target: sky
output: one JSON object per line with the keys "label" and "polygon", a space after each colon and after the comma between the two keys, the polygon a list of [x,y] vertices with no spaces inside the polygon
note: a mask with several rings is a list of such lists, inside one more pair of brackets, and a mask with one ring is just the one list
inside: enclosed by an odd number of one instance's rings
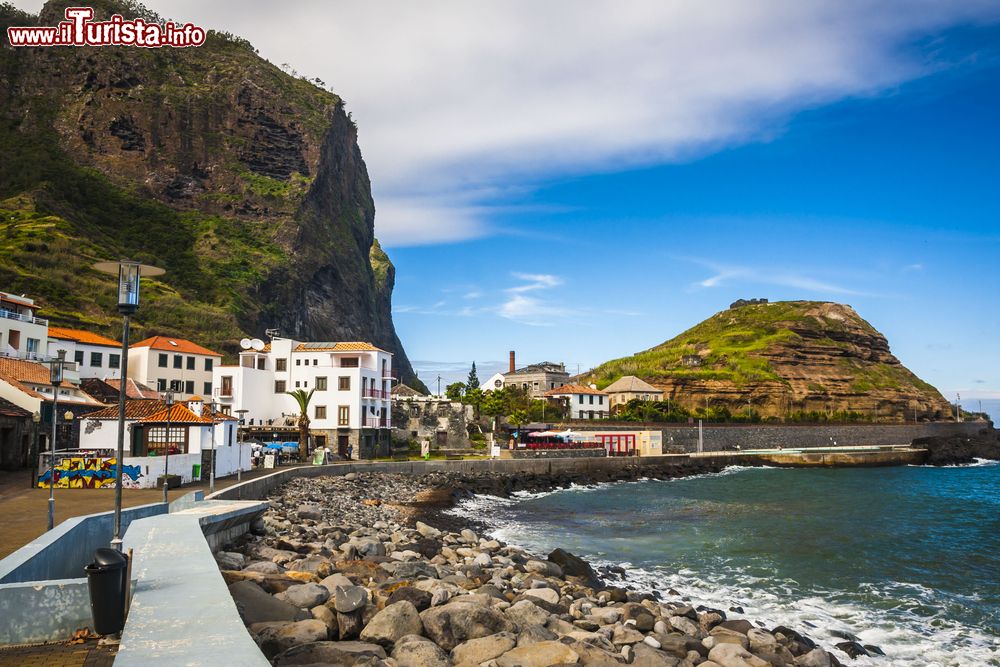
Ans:
{"label": "sky", "polygon": [[[1000,351],[997,346],[1000,218],[1000,2],[888,0],[877,3],[830,1],[695,2],[566,0],[322,2],[151,1],[145,4],[164,16],[243,35],[270,61],[323,81],[344,98],[357,124],[376,204],[376,232],[397,268],[393,319],[409,356],[428,387],[463,377],[474,359],[483,378],[506,365],[507,350],[516,350],[519,363],[562,360],[573,372],[654,346],[742,298],[829,300],[848,303],[887,336],[893,351],[910,369],[968,407],[1000,398]],[[36,12],[40,2],[19,0],[14,4]]]}

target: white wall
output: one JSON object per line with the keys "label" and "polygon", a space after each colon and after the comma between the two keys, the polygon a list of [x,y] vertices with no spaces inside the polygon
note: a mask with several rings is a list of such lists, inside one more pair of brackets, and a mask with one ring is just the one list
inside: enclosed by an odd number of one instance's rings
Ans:
{"label": "white wall", "polygon": [[[83,352],[83,363],[78,363],[77,374],[80,379],[92,378],[107,379],[119,378],[121,362],[120,355],[120,348],[82,343],[61,339],[49,338],[47,352],[49,357],[56,357],[59,350],[66,350],[66,360],[76,362],[76,352]],[[92,353],[97,353],[101,354],[100,365],[91,365]],[[110,361],[111,354],[119,357],[118,368],[111,368]]]}
{"label": "white wall", "polygon": [[[149,347],[129,348],[129,377],[160,391],[164,391],[164,386],[169,389],[171,381],[181,381],[181,390],[175,394],[177,400],[185,400],[195,395],[212,396],[211,386],[206,393],[205,383],[212,383],[214,367],[221,362],[221,357],[177,352],[155,349]],[[159,354],[167,355],[167,367],[159,366]],[[213,359],[213,370],[206,371],[204,367],[206,359]],[[181,356],[181,368],[174,368],[174,356]],[[186,381],[192,381],[194,384],[192,393],[186,391]],[[194,358],[194,370],[188,369],[188,358]]]}

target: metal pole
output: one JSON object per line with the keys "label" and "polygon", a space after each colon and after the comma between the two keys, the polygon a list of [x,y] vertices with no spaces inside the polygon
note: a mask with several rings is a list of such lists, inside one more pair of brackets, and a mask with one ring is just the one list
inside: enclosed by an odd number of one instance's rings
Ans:
{"label": "metal pole", "polygon": [[53,385],[52,420],[53,425],[52,430],[52,439],[50,445],[50,471],[49,490],[48,513],[48,530],[52,530],[54,526],[55,510],[54,490],[56,473],[55,468],[56,436],[58,413],[57,409],[58,393],[60,383]]}
{"label": "metal pole", "polygon": [[130,327],[129,314],[123,314],[123,325],[121,363],[121,377],[119,397],[118,431],[117,436],[116,469],[114,521],[114,535],[110,546],[121,553],[122,547],[121,513],[122,505],[123,469],[125,426],[126,392],[125,382],[128,377],[128,351]]}
{"label": "metal pole", "polygon": [[214,492],[215,473],[214,466],[215,434],[216,427],[215,418],[215,405],[212,404],[210,412],[211,422],[212,420],[211,434],[210,469],[210,494]]}
{"label": "metal pole", "polygon": [[703,421],[699,418],[698,427],[698,453],[703,453]]}
{"label": "metal pole", "polygon": [[168,488],[169,484],[168,471],[168,467],[170,443],[170,424],[172,408],[172,401],[167,404],[166,437],[164,455],[164,470],[163,493],[163,503],[168,503]]}

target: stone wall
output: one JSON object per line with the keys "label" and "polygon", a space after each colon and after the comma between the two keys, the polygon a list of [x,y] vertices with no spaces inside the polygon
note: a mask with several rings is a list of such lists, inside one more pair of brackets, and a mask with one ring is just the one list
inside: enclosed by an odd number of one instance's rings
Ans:
{"label": "stone wall", "polygon": [[522,459],[570,458],[580,458],[593,457],[600,458],[606,456],[606,450],[602,448],[588,448],[584,449],[520,450],[501,450],[501,458]]}
{"label": "stone wall", "polygon": [[430,441],[432,450],[465,450],[471,447],[468,435],[468,425],[473,422],[473,407],[457,402],[424,398],[393,400],[392,408],[393,438],[405,441],[414,440],[421,441],[425,439]]}

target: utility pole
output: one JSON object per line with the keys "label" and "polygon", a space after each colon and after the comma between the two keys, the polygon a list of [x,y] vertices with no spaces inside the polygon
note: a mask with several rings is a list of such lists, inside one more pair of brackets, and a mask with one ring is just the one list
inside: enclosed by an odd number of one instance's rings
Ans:
{"label": "utility pole", "polygon": [[442,378],[439,374],[437,377],[437,394],[440,398],[441,394],[441,382]]}

